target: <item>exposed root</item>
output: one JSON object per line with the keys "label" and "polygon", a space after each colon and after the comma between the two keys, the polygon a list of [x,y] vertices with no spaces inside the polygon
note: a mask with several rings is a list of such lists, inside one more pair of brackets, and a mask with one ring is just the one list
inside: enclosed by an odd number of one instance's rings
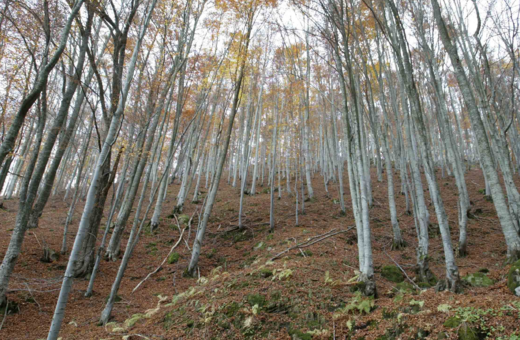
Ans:
{"label": "exposed root", "polygon": [[463,244],[459,244],[459,246],[457,250],[457,257],[462,258],[467,256],[468,254],[467,248],[467,244],[465,243]]}
{"label": "exposed root", "polygon": [[402,239],[398,240],[394,240],[391,247],[391,250],[400,250],[406,247],[407,246],[406,242]]}

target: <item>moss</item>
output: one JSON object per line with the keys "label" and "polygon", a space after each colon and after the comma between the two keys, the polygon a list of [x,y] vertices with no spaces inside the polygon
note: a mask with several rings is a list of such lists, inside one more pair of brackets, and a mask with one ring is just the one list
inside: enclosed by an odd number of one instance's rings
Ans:
{"label": "moss", "polygon": [[363,282],[358,282],[350,287],[350,291],[354,293],[355,292],[363,292],[365,290],[366,284]]}
{"label": "moss", "polygon": [[507,278],[508,278],[507,285],[510,291],[514,294],[516,294],[516,290],[520,287],[520,260],[519,260],[512,264],[512,265],[508,273]]}
{"label": "moss", "polygon": [[398,267],[394,266],[390,265],[392,266],[384,266],[381,271],[381,275],[388,280],[392,282],[399,283],[403,282],[405,278],[403,274]]}
{"label": "moss", "polygon": [[411,284],[407,282],[403,282],[396,284],[397,285],[393,288],[397,291],[403,293],[411,293],[415,292],[415,287]]}
{"label": "moss", "polygon": [[258,274],[260,277],[267,278],[273,275],[273,271],[267,268],[261,268],[258,272]]}
{"label": "moss", "polygon": [[430,223],[428,226],[428,232],[430,237],[433,238],[434,238],[440,235],[440,229],[438,224],[434,223]]}
{"label": "moss", "polygon": [[266,302],[266,300],[265,296],[258,294],[250,294],[246,296],[246,298],[247,302],[252,306],[258,305],[260,308],[265,306]]}
{"label": "moss", "polygon": [[223,233],[221,237],[225,239],[226,240],[231,240],[234,242],[232,243],[237,243],[250,240],[254,238],[254,236],[253,232],[249,229],[242,230],[238,229]]}
{"label": "moss", "polygon": [[417,285],[421,288],[426,288],[424,289],[430,288],[433,286],[429,284],[431,283],[425,282],[418,282]]}
{"label": "moss", "polygon": [[194,274],[196,273],[190,273],[187,267],[183,272],[182,277],[187,278],[195,278]]}
{"label": "moss", "polygon": [[173,253],[169,255],[167,260],[168,264],[173,264],[178,262],[180,258],[180,254],[176,252]]}
{"label": "moss", "polygon": [[463,280],[473,287],[486,287],[490,286],[494,284],[494,281],[490,279],[487,275],[481,272],[475,272],[477,273],[470,274],[464,277],[463,276]]}
{"label": "moss", "polygon": [[455,316],[453,316],[449,318],[444,322],[444,326],[447,328],[454,328],[459,326],[462,322],[462,321],[459,317]]}
{"label": "moss", "polygon": [[179,223],[179,224],[183,225],[187,225],[189,223],[190,217],[188,215],[182,214],[183,215],[179,215],[177,219],[178,219]]}

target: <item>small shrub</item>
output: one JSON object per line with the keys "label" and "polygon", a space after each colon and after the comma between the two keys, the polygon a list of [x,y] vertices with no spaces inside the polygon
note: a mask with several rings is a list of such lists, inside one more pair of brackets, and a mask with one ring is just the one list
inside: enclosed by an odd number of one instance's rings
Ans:
{"label": "small shrub", "polygon": [[367,297],[363,296],[360,292],[356,292],[354,296],[351,300],[349,304],[342,308],[338,309],[334,316],[336,318],[341,316],[344,314],[354,313],[358,312],[360,314],[369,314],[375,306],[374,297]]}

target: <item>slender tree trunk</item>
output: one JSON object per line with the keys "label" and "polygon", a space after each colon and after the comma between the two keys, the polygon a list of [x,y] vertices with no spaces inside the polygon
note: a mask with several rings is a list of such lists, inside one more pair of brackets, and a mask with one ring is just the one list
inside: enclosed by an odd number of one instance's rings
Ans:
{"label": "slender tree trunk", "polygon": [[203,215],[198,228],[195,241],[192,250],[192,256],[187,271],[188,275],[193,275],[198,264],[201,248],[208,222],[213,206],[218,189],[223,168],[228,150],[235,117],[238,110],[239,101],[244,75],[245,64],[250,38],[253,23],[254,11],[253,9],[248,15],[247,31],[245,37],[245,42],[244,55],[242,56],[240,68],[235,86],[233,101],[226,133],[224,137],[225,139],[220,152],[218,163],[214,177],[207,197]]}
{"label": "slender tree trunk", "polygon": [[41,68],[33,88],[23,100],[0,147],[0,164],[3,164],[6,157],[13,149],[20,129],[24,121],[27,114],[32,106],[46,86],[48,77],[51,72],[59,60],[66,47],[72,23],[72,22],[78,13],[84,1],[85,0],[76,0],[62,30],[58,46],[53,55]]}
{"label": "slender tree trunk", "polygon": [[435,19],[441,39],[453,65],[456,78],[470,116],[472,126],[476,136],[483,168],[489,183],[493,200],[503,231],[508,249],[507,253],[509,261],[515,261],[520,258],[520,238],[514,226],[512,218],[508,208],[504,193],[500,184],[497,172],[493,165],[489,143],[481,117],[477,106],[476,101],[460,59],[456,47],[452,42],[441,14],[441,10],[437,0],[431,0]]}
{"label": "slender tree trunk", "polygon": [[75,264],[79,257],[80,249],[87,236],[90,217],[94,209],[94,205],[96,200],[96,194],[100,179],[103,166],[106,161],[112,146],[116,141],[127,97],[134,72],[138,54],[156,2],[155,0],[151,4],[143,24],[142,24],[133,54],[128,67],[127,75],[117,108],[111,119],[109,130],[97,159],[96,164],[84,209],[72,251],[68,262],[58,300],[48,335],[47,340],[57,340],[62,323],[69,294],[72,287],[74,274]]}
{"label": "slender tree trunk", "polygon": [[[270,178],[271,176],[270,197],[270,228],[269,230],[271,233],[274,232],[275,223],[274,214],[274,189],[275,175],[277,168],[276,162],[277,152],[277,133],[278,127],[279,115],[278,102],[275,105],[275,112],[276,116],[275,117],[274,130],[272,140],[272,149],[271,156],[272,160],[271,165],[272,163]],[[282,111],[283,109],[283,103],[282,105]]]}

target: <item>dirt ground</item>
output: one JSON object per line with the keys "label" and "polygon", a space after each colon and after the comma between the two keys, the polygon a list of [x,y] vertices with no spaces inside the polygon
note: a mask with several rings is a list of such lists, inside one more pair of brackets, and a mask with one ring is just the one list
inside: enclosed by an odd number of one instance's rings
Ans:
{"label": "dirt ground", "polygon": [[[397,195],[399,221],[407,248],[391,251],[392,233],[388,206],[386,179],[379,183],[374,173],[372,184],[374,203],[370,212],[373,250],[378,297],[374,300],[364,300],[353,291],[358,265],[355,228],[328,238],[300,250],[294,249],[271,261],[275,255],[310,238],[333,230],[342,231],[354,226],[348,187],[345,188],[347,213],[344,217],[339,209],[337,184],[330,182],[326,193],[322,179],[317,173],[313,182],[316,198],[305,203],[305,214],[299,214],[299,226],[295,225],[295,197],[282,190],[282,198],[275,201],[275,232],[269,233],[269,194],[265,187],[258,187],[258,195],[245,197],[245,231],[234,230],[238,223],[239,191],[222,180],[199,262],[200,278],[185,278],[183,273],[189,261],[196,228],[197,213],[203,204],[187,204],[184,213],[195,218],[191,231],[186,230],[183,241],[175,250],[180,256],[178,262],[166,265],[132,293],[133,288],[163,261],[180,235],[175,219],[166,217],[171,213],[179,184],[170,185],[164,206],[161,226],[156,233],[145,232],[135,250],[119,292],[120,299],[112,312],[114,322],[104,327],[97,323],[120,263],[102,261],[92,297],[83,297],[88,281],[84,279],[75,280],[60,335],[64,339],[155,339],[223,339],[227,338],[312,339],[422,339],[457,338],[463,328],[478,329],[477,338],[508,339],[520,328],[520,299],[510,293],[506,285],[506,246],[493,205],[480,191],[485,187],[481,170],[469,170],[465,176],[474,214],[468,225],[468,256],[457,260],[461,277],[483,270],[493,282],[488,288],[465,285],[463,294],[438,293],[432,288],[419,291],[408,284],[398,285],[381,276],[383,267],[398,263],[413,281],[417,239],[413,217],[406,214],[405,196]],[[48,203],[38,228],[28,231],[10,284],[8,298],[20,306],[17,313],[7,315],[0,333],[0,339],[46,339],[68,257],[63,255],[53,263],[41,263],[44,244],[59,252],[68,205],[61,197],[55,197]],[[453,245],[457,245],[458,233],[457,190],[453,177],[442,178],[438,179],[450,223]],[[430,267],[439,280],[445,276],[443,249],[435,224],[435,212],[426,192],[432,226],[430,245]],[[18,204],[17,200],[8,200],[0,211],[0,259],[5,254],[14,225]],[[71,248],[82,209],[82,202],[77,208],[68,242]],[[444,324],[450,317],[465,321],[451,328]],[[400,181],[395,175],[396,193]]]}

